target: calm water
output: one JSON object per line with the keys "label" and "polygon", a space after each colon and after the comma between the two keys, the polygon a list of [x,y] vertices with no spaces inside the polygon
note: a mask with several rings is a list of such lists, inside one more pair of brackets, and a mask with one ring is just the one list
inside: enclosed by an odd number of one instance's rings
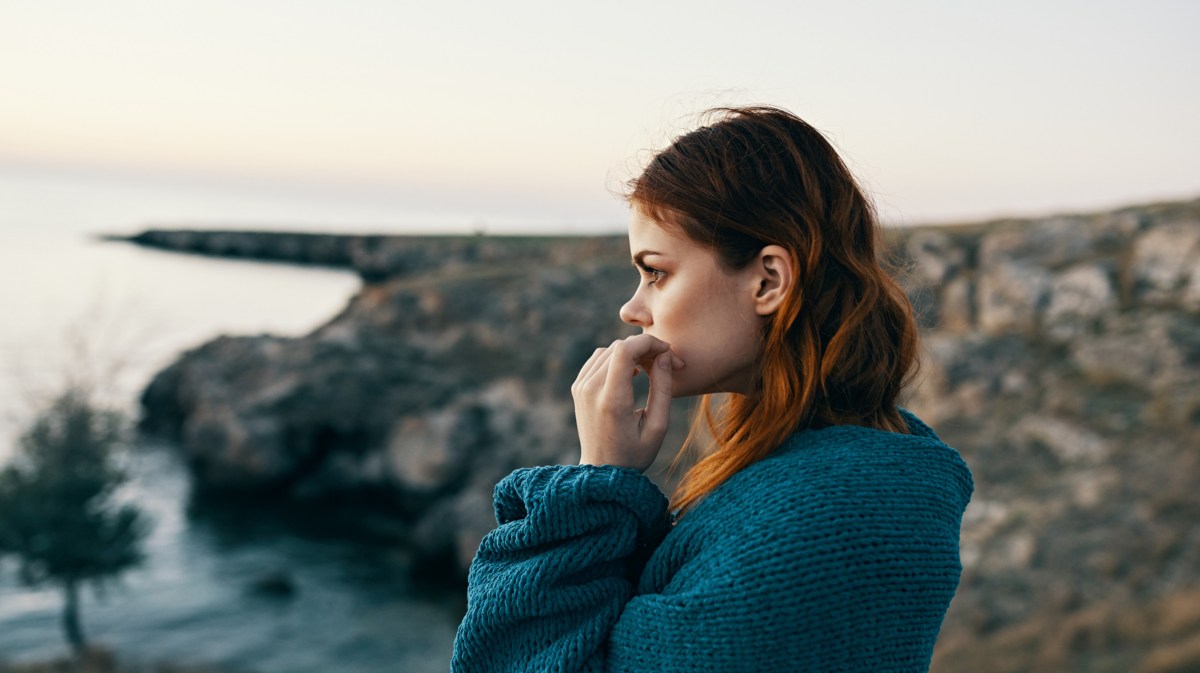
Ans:
{"label": "calm water", "polygon": [[[393,206],[270,194],[0,172],[0,458],[0,465],[11,455],[15,437],[36,404],[70,374],[97,382],[109,403],[134,411],[136,397],[152,375],[185,350],[222,333],[301,335],[333,316],[359,287],[357,277],[345,272],[192,257],[91,240],[94,232],[132,233],[150,224],[228,228],[387,231],[384,222],[427,222],[421,230],[470,231],[468,217],[419,215]],[[129,573],[100,600],[85,591],[84,628],[93,639],[138,660],[214,663],[250,671],[445,671],[461,606],[459,595],[426,591],[405,581],[399,551],[352,542],[296,536],[264,515],[247,514],[238,528],[186,515],[188,482],[169,447],[138,447],[129,458],[133,480],[124,494],[144,507],[155,520],[147,565]],[[54,589],[30,590],[17,584],[12,564],[0,565],[0,658],[20,661],[65,653],[59,622],[60,598]],[[291,599],[262,597],[247,590],[253,581],[280,570],[289,574],[298,590]]]}

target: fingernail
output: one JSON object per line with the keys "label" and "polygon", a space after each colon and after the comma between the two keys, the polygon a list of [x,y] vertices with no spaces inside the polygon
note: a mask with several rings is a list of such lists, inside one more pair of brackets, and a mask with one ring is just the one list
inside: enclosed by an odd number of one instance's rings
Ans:
{"label": "fingernail", "polygon": [[671,357],[671,362],[674,369],[680,369],[685,366],[685,362],[677,356],[673,355]]}
{"label": "fingernail", "polygon": [[659,355],[656,359],[656,363],[659,368],[665,370],[671,368],[671,363],[670,359],[666,353],[664,353]]}

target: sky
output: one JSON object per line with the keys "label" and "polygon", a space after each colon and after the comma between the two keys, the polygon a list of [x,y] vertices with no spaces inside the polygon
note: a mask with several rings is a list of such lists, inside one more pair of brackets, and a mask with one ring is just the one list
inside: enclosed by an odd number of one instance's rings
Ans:
{"label": "sky", "polygon": [[1103,209],[1151,200],[1200,197],[1200,2],[1178,1],[835,2],[626,2],[409,2],[402,0],[112,0],[102,3],[0,1],[0,170],[53,172],[336,193],[397,200],[427,210],[623,224],[626,209],[612,193],[671,138],[693,127],[701,110],[716,105],[763,103],[785,106],[824,132],[873,196],[886,222],[912,224]]}

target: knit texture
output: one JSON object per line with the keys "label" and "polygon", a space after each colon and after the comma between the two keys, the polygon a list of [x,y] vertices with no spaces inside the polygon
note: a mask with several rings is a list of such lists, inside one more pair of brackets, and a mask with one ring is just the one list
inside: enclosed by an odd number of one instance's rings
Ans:
{"label": "knit texture", "polygon": [[936,637],[960,578],[959,529],[974,484],[960,456],[913,414],[901,410],[913,434],[905,435],[851,425],[798,432],[769,456],[735,474],[671,527],[664,494],[637,470],[607,466],[552,466],[517,469],[495,487],[495,510],[499,526],[483,539],[468,575],[468,610],[457,632],[451,668],[455,672],[567,671],[705,672],[848,671],[873,673],[927,671]]}

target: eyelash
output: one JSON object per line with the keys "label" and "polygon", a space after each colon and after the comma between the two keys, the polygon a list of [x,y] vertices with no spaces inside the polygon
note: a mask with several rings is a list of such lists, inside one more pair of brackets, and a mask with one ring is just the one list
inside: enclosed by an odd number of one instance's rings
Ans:
{"label": "eyelash", "polygon": [[663,278],[666,274],[665,272],[643,264],[639,264],[637,265],[643,276],[648,278],[648,284],[653,285]]}

